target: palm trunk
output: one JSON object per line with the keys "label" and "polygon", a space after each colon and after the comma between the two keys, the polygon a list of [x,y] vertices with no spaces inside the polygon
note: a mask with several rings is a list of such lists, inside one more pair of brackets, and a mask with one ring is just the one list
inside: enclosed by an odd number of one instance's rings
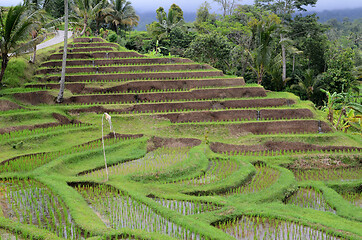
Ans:
{"label": "palm trunk", "polygon": [[0,89],[2,86],[2,80],[5,73],[6,68],[8,64],[9,58],[8,60],[8,55],[7,53],[3,53],[2,56],[1,72],[0,73]]}
{"label": "palm trunk", "polygon": [[283,36],[281,33],[280,38],[281,36],[281,40],[282,56],[282,66],[283,64],[282,77],[283,83],[287,82],[286,81],[286,51],[285,47],[282,42]]}
{"label": "palm trunk", "polygon": [[66,66],[67,52],[67,48],[68,30],[68,0],[64,0],[65,8],[65,20],[64,45],[63,53],[62,68],[60,84],[60,87],[59,94],[58,94],[56,102],[59,103],[63,102],[63,97],[65,85],[65,76]]}
{"label": "palm trunk", "polygon": [[81,31],[80,36],[83,36],[85,33],[87,26],[87,17],[85,17],[84,20],[84,26],[82,32]]}
{"label": "palm trunk", "polygon": [[258,74],[258,78],[257,83],[260,84],[262,83],[263,73],[264,69],[263,71],[263,65],[261,65],[260,68],[260,70]]}
{"label": "palm trunk", "polygon": [[335,127],[338,131],[338,127],[342,116],[344,111],[345,111],[345,108],[343,108],[342,107],[341,112],[336,125]]}
{"label": "palm trunk", "polygon": [[35,63],[36,57],[37,48],[36,45],[33,47],[33,54],[32,63]]}

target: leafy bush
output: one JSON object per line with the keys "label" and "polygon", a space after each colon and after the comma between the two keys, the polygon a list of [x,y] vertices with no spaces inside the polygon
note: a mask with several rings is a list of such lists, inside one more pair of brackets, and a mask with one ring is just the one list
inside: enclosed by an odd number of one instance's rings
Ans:
{"label": "leafy bush", "polygon": [[19,87],[22,79],[25,77],[25,72],[26,64],[24,59],[22,58],[13,58],[8,64],[8,66],[5,72],[3,83],[7,86],[10,87]]}

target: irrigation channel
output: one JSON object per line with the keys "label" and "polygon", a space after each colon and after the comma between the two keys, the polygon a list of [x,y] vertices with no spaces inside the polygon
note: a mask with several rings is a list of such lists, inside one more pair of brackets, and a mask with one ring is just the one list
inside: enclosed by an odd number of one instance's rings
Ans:
{"label": "irrigation channel", "polygon": [[51,191],[41,184],[33,180],[24,180],[10,179],[9,181],[0,181],[0,201],[6,204],[2,209],[5,217],[24,224],[31,224],[50,231],[61,237],[68,239],[84,239],[81,229],[77,228],[64,203],[58,198],[51,193]]}
{"label": "irrigation channel", "polygon": [[157,232],[171,236],[180,239],[203,239],[200,235],[189,230],[170,221],[157,213],[152,209],[146,205],[133,199],[126,194],[124,194],[112,187],[105,185],[97,185],[93,186],[85,185],[79,185],[74,187],[86,200],[90,205],[93,210],[102,220],[107,226],[116,229],[124,228],[137,229],[142,229],[149,232]]}
{"label": "irrigation channel", "polygon": [[266,240],[270,239],[272,240],[276,239],[291,240],[297,239],[320,240],[336,240],[340,238],[329,234],[325,232],[313,229],[307,226],[305,226],[293,222],[289,222],[281,220],[250,216],[242,216],[241,218],[232,220],[218,224],[216,227],[222,230],[228,234],[238,239],[259,239]]}

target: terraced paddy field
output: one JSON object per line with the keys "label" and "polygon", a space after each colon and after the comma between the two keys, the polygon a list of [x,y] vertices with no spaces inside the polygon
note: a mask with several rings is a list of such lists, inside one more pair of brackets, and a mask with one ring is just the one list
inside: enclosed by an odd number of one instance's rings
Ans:
{"label": "terraced paddy field", "polygon": [[[34,80],[22,88],[0,90],[0,239],[209,239],[362,239],[361,192],[362,188],[361,155],[361,135],[336,132],[325,119],[325,114],[319,111],[309,102],[302,101],[291,93],[271,92],[256,84],[245,84],[243,78],[225,75],[220,71],[202,63],[195,63],[188,59],[173,57],[152,57],[127,50],[98,38],[76,38],[69,45],[64,102],[55,105],[62,57],[60,46],[44,50],[47,60],[41,63],[35,73]],[[111,117],[106,119],[104,113],[108,113]]]}

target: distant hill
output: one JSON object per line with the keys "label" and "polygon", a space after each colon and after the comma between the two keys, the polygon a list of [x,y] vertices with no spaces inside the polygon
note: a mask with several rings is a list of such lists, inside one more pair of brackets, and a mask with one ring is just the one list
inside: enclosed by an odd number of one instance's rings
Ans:
{"label": "distant hill", "polygon": [[[356,19],[362,18],[362,8],[357,8],[355,9],[333,10],[326,10],[321,12],[317,12],[313,11],[303,12],[302,15],[306,15],[314,13],[317,13],[320,22],[325,22],[331,19],[335,18],[339,21],[343,21],[343,18],[347,17],[352,21]],[[137,13],[140,17],[139,25],[135,29],[139,31],[145,31],[146,29],[146,25],[151,23],[156,20],[156,15],[155,11],[152,11],[148,12]],[[196,13],[190,12],[184,12],[184,17],[186,22],[191,22],[195,21],[196,17]]]}
{"label": "distant hill", "polygon": [[[146,25],[151,23],[154,21],[156,21],[156,12],[154,11],[150,12],[137,13],[140,17],[139,25],[135,29],[139,31],[145,31],[146,29]],[[186,22],[191,22],[195,21],[196,17],[196,13],[188,12],[184,12],[184,18]]]}
{"label": "distant hill", "polygon": [[338,19],[336,20],[341,21],[346,17],[347,17],[352,21],[356,19],[362,18],[362,8],[354,8],[356,9],[352,9],[332,10],[327,10],[320,12],[314,12],[310,11],[302,14],[305,15],[315,13],[317,13],[320,22],[325,22],[331,19]]}

